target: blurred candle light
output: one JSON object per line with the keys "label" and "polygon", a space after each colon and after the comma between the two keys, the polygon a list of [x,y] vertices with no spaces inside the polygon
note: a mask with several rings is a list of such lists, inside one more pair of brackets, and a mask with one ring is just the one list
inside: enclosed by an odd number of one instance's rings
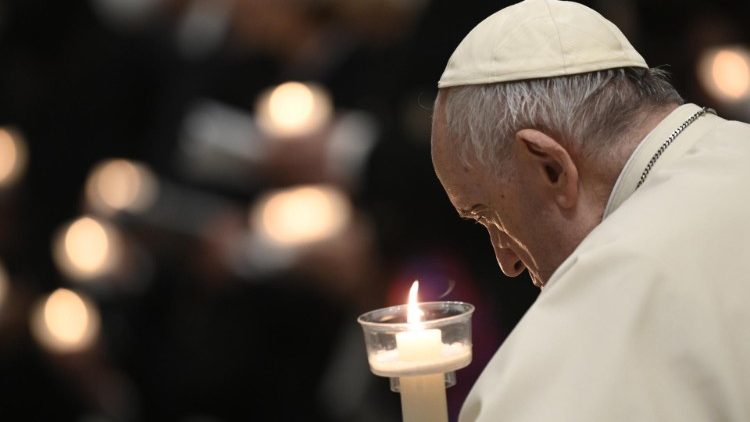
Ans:
{"label": "blurred candle light", "polygon": [[105,276],[110,274],[117,269],[121,259],[122,244],[121,237],[114,227],[90,217],[82,217],[66,226],[55,238],[53,248],[53,255],[56,263],[61,272],[71,279],[85,281]]}
{"label": "blurred candle light", "polygon": [[705,51],[700,58],[698,70],[699,80],[708,93],[717,99],[728,102],[735,102],[747,98],[750,94],[750,52],[744,47],[724,47]]}
{"label": "blurred candle light", "polygon": [[107,24],[112,24],[119,27],[136,28],[143,27],[145,23],[158,15],[162,5],[160,0],[91,0],[93,8]]}
{"label": "blurred candle light", "polygon": [[279,246],[286,247],[294,247],[321,241],[336,235],[347,225],[350,220],[352,211],[350,203],[344,193],[334,187],[323,185],[306,185],[288,189],[271,192],[259,200],[251,211],[251,223],[263,236]]}
{"label": "blurred candle light", "polygon": [[37,342],[49,351],[59,353],[69,353],[78,352],[89,348],[99,335],[100,323],[99,312],[90,300],[80,294],[67,289],[60,288],[55,291],[37,303],[32,312],[31,319],[31,331]]}
{"label": "blurred candle light", "polygon": [[155,202],[158,191],[158,182],[153,173],[143,164],[122,159],[113,159],[102,162],[93,168],[86,183],[86,199],[91,206],[98,211],[109,214],[120,211],[125,211],[136,213],[145,211]]}
{"label": "blurred candle light", "polygon": [[268,135],[274,138],[283,139],[296,138],[315,133],[329,122],[332,112],[332,106],[330,95],[322,86],[313,84],[306,84],[299,82],[287,82],[267,90],[260,95],[256,104],[256,120],[260,128]]}
{"label": "blurred candle light", "polygon": [[13,129],[5,128],[0,128],[0,188],[13,185],[23,173],[26,167],[27,161],[27,149],[25,143],[19,133]]}

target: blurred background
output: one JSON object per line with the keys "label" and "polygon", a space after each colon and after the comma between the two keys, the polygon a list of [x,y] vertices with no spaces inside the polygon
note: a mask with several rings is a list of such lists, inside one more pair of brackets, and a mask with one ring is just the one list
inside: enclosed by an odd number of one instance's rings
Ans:
{"label": "blurred background", "polygon": [[[458,219],[432,172],[429,151],[431,112],[438,79],[452,50],[475,24],[511,1],[375,0],[0,0],[0,418],[4,421],[392,421],[400,420],[399,396],[389,391],[388,380],[369,373],[357,315],[374,308],[404,303],[412,280],[421,280],[420,300],[457,299],[475,304],[473,364],[458,373],[458,384],[447,391],[453,420],[473,381],[538,293],[525,276],[510,280],[501,275],[482,227]],[[584,2],[617,23],[652,66],[665,66],[687,101],[713,107],[724,117],[750,121],[750,16],[747,0],[604,0]]]}

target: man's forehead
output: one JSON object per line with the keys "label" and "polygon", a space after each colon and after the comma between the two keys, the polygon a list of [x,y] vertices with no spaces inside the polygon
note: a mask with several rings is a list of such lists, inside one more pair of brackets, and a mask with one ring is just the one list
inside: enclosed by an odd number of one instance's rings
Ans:
{"label": "man's forehead", "polygon": [[460,157],[460,141],[453,136],[447,125],[444,105],[448,90],[441,90],[436,101],[433,115],[432,138],[431,142],[433,163],[436,173],[453,205],[461,216],[471,216],[480,202],[482,196],[481,187],[481,176],[476,168],[467,164]]}
{"label": "man's forehead", "polygon": [[[448,127],[446,119],[444,103],[439,95],[435,105],[433,116],[433,120],[431,142],[433,160],[440,159],[440,164],[453,166],[459,164],[458,153],[458,140],[452,134]],[[462,165],[463,168],[468,170],[468,166]]]}
{"label": "man's forehead", "polygon": [[445,113],[444,101],[442,98],[443,94],[439,92],[434,104],[432,118],[432,139],[433,143],[435,142],[435,138],[439,133],[437,132],[442,132],[447,125]]}
{"label": "man's forehead", "polygon": [[455,141],[444,135],[437,134],[433,134],[432,143],[432,158],[435,171],[438,177],[446,190],[450,194],[454,194],[459,192],[452,192],[458,189],[463,190],[463,186],[474,177],[471,167],[467,166],[459,157],[458,149]]}
{"label": "man's forehead", "polygon": [[469,173],[473,170],[477,170],[478,163],[467,163],[463,157],[474,154],[465,154],[463,142],[466,141],[456,136],[450,128],[448,124],[445,104],[447,99],[451,92],[451,88],[440,89],[435,104],[433,114],[432,136],[431,140],[434,160],[436,154],[447,157],[446,162],[440,164],[449,165],[456,170],[459,169],[465,173]]}
{"label": "man's forehead", "polygon": [[450,155],[450,148],[451,150],[450,140],[446,130],[445,118],[442,106],[437,100],[433,114],[433,120],[431,138],[431,152],[434,166],[439,175],[441,169],[447,164],[446,156]]}

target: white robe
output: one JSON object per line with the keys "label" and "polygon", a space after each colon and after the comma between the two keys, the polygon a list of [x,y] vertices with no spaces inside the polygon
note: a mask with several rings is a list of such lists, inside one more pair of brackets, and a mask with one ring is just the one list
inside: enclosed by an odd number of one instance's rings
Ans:
{"label": "white robe", "polygon": [[603,220],[555,272],[542,292],[487,366],[463,406],[459,421],[577,421],[750,421],[750,126],[708,114],[697,119],[665,150],[640,188],[634,189],[649,160],[674,130],[701,108],[689,103],[676,109],[644,139],[628,161],[613,190]]}

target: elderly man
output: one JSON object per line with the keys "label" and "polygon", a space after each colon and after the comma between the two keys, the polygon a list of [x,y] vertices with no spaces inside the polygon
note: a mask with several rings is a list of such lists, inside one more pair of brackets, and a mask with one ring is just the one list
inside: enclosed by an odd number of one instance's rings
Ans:
{"label": "elderly man", "polygon": [[455,50],[440,81],[433,126],[432,153],[436,172],[458,214],[486,226],[502,272],[513,277],[527,269],[541,294],[482,373],[462,409],[460,421],[750,421],[750,145],[750,126],[717,117],[712,110],[684,103],[660,70],[650,69],[617,28],[594,11],[576,3],[548,0],[527,0],[492,15],[473,29]]}

